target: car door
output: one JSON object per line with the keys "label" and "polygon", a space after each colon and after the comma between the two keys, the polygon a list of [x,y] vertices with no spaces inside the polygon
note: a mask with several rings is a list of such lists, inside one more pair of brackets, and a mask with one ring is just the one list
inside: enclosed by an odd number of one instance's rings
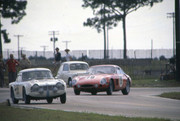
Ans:
{"label": "car door", "polygon": [[22,97],[21,94],[22,96],[20,85],[20,83],[22,79],[22,74],[21,73],[19,74],[18,75],[14,84],[14,89],[15,97],[17,98],[21,98]]}
{"label": "car door", "polygon": [[69,65],[67,64],[62,64],[59,69],[58,72],[57,76],[56,77],[61,79],[65,81],[67,81],[67,77],[69,70]]}
{"label": "car door", "polygon": [[62,79],[66,82],[68,82],[69,74],[69,64],[65,64],[63,65],[62,74]]}
{"label": "car door", "polygon": [[63,74],[62,71],[63,73],[63,68],[64,64],[62,64],[59,69],[57,74],[56,77],[62,79]]}
{"label": "car door", "polygon": [[122,88],[124,82],[123,81],[124,73],[121,68],[118,67],[117,69],[116,67],[118,78],[117,84],[119,89]]}
{"label": "car door", "polygon": [[23,81],[23,73],[22,73],[19,78],[18,82],[19,94],[19,98],[23,98],[23,88],[25,87],[25,83],[27,82]]}

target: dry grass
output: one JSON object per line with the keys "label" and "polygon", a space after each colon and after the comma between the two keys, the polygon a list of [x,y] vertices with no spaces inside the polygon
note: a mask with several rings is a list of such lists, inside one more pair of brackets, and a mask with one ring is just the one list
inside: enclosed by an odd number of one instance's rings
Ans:
{"label": "dry grass", "polygon": [[0,107],[1,121],[171,121],[166,119],[148,118],[132,118],[120,116],[112,116],[96,114],[89,113],[85,113],[69,112],[53,110],[41,109],[31,109],[17,108],[9,106],[7,106],[4,104],[0,104]]}

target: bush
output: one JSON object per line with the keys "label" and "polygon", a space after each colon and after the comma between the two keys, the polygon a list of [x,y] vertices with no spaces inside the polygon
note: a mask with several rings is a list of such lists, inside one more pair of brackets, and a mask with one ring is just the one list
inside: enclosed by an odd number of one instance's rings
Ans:
{"label": "bush", "polygon": [[161,60],[167,60],[165,56],[163,55],[158,58]]}

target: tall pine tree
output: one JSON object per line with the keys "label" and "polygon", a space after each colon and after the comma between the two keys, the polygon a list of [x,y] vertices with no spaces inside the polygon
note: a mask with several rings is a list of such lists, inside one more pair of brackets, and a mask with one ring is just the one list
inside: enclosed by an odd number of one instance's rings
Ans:
{"label": "tall pine tree", "polygon": [[[87,8],[89,7],[90,8],[93,10],[94,18],[87,18],[86,22],[84,22],[84,26],[88,26],[96,28],[98,31],[99,32],[103,29],[105,28],[104,25],[108,27],[116,27],[119,21],[122,21],[123,28],[124,46],[124,52],[123,56],[125,60],[127,57],[127,55],[126,50],[127,52],[126,43],[127,39],[126,38],[126,16],[134,11],[135,11],[140,8],[145,6],[149,6],[151,7],[156,3],[162,2],[164,0],[83,0],[84,3],[83,3],[82,7]],[[102,7],[103,6],[105,7]]]}

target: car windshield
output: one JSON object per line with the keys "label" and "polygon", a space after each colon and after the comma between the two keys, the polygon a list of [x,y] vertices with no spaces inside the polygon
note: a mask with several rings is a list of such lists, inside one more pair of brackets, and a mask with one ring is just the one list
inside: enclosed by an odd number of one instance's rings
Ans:
{"label": "car windshield", "polygon": [[77,63],[72,63],[74,64],[70,64],[70,70],[87,70],[88,69],[88,65],[87,64]]}
{"label": "car windshield", "polygon": [[49,79],[53,78],[53,77],[50,71],[45,71],[47,70],[43,71],[45,70],[41,71],[31,71],[22,73],[22,79],[23,81],[27,81],[35,79]]}
{"label": "car windshield", "polygon": [[111,66],[95,66],[97,67],[93,67],[89,68],[88,73],[93,74],[100,74],[98,73],[107,74],[111,74],[115,73],[115,68]]}

